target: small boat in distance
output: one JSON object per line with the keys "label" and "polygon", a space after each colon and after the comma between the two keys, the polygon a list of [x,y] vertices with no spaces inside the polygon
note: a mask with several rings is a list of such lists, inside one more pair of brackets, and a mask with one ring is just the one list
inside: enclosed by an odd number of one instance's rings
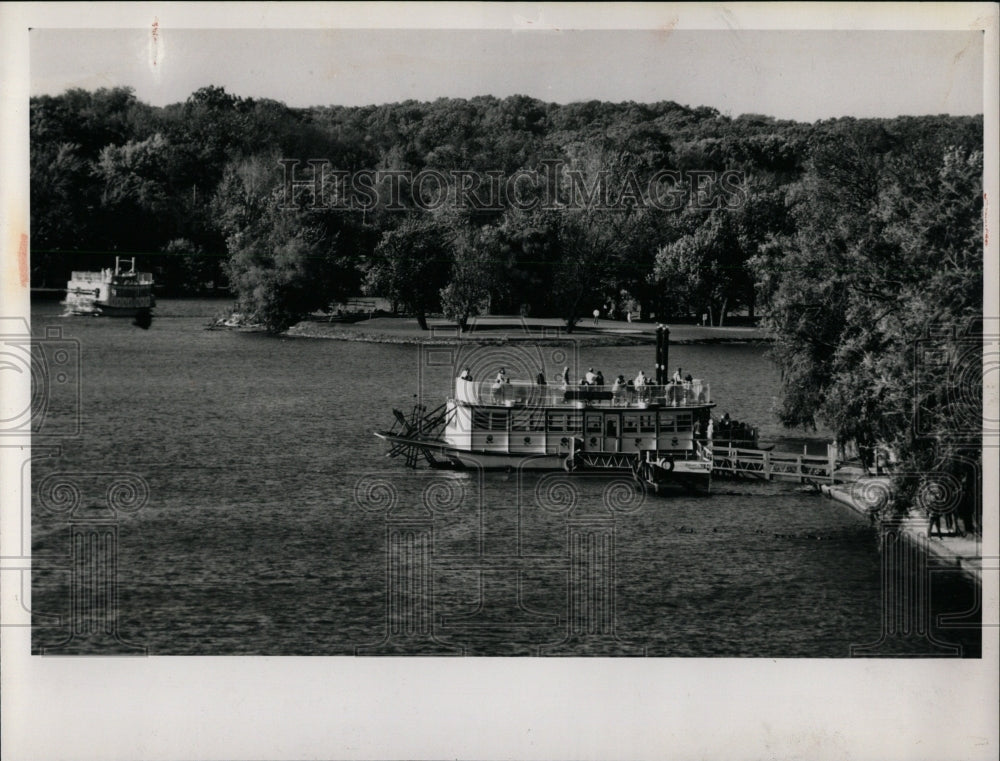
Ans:
{"label": "small boat in distance", "polygon": [[74,271],[67,285],[65,302],[65,315],[83,315],[133,317],[148,315],[155,304],[152,273],[135,271],[135,258],[116,257],[114,270],[107,268],[97,272]]}

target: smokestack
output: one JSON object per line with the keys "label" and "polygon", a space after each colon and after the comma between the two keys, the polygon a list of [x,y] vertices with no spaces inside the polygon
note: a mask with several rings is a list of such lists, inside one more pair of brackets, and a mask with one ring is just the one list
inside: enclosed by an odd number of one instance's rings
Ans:
{"label": "smokestack", "polygon": [[670,331],[668,327],[664,325],[658,325],[656,331],[656,364],[655,369],[656,385],[665,385],[669,377],[668,369],[669,353],[669,339]]}

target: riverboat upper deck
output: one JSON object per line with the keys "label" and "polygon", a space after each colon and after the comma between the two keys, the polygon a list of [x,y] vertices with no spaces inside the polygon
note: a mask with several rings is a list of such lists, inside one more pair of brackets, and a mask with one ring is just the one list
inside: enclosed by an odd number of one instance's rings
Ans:
{"label": "riverboat upper deck", "polygon": [[472,406],[543,407],[617,407],[628,408],[712,406],[710,384],[698,379],[688,382],[659,385],[650,384],[640,385],[616,384],[600,386],[592,385],[539,384],[535,382],[515,380],[499,383],[495,381],[469,381],[458,377],[455,384],[454,400]]}

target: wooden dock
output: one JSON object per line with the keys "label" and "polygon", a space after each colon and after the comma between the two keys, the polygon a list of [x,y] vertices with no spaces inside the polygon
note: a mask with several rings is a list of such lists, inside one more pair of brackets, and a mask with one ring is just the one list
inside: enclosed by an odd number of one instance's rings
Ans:
{"label": "wooden dock", "polygon": [[731,446],[713,446],[713,475],[762,480],[789,480],[801,483],[833,483],[836,469],[836,455],[834,447],[829,447],[827,456],[823,456],[730,447]]}

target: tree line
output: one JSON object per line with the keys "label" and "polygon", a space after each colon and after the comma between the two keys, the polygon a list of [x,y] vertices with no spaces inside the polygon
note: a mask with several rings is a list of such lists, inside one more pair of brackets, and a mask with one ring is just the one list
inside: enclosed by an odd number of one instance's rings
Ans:
{"label": "tree line", "polygon": [[[921,473],[939,469],[964,483],[976,476],[977,451],[965,433],[981,404],[980,388],[961,365],[982,318],[982,117],[925,116],[872,119],[837,118],[808,124],[751,114],[735,117],[672,103],[546,103],[524,96],[412,101],[375,106],[292,108],[273,100],[237,97],[218,87],[204,87],[182,102],[159,108],[140,102],[129,89],[76,90],[31,99],[31,163],[32,285],[62,287],[73,269],[101,269],[115,253],[134,254],[167,293],[197,293],[226,283],[247,319],[279,332],[309,313],[361,293],[383,296],[426,326],[426,316],[440,313],[462,325],[484,311],[561,317],[570,331],[591,310],[634,311],[668,322],[708,314],[717,325],[739,313],[758,318],[773,338],[773,356],[782,373],[781,419],[789,425],[812,425],[821,420],[869,453],[884,445]],[[320,203],[310,184],[326,169],[337,176],[382,174],[397,193],[369,192],[366,204]],[[473,184],[482,192],[494,182],[508,190],[501,203],[459,203]],[[948,362],[924,362],[928,340]],[[650,203],[649,189],[663,190],[671,203]]]}

